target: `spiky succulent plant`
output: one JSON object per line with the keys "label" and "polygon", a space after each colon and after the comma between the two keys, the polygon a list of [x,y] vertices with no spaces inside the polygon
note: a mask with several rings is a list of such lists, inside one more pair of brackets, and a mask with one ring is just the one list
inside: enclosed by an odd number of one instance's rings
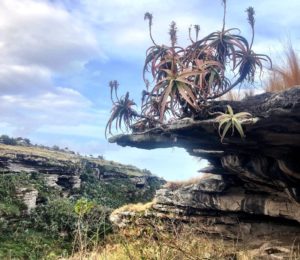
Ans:
{"label": "spiky succulent plant", "polygon": [[229,130],[231,129],[231,135],[233,135],[236,128],[241,138],[245,138],[245,136],[243,128],[241,122],[243,120],[252,118],[251,114],[247,112],[242,112],[234,114],[232,107],[229,105],[227,105],[227,109],[226,113],[220,113],[220,115],[215,119],[219,124],[218,131],[221,138],[222,143],[224,139]]}
{"label": "spiky succulent plant", "polygon": [[[143,70],[143,77],[146,87],[142,96],[142,110],[140,115],[131,108],[136,104],[129,99],[129,95],[119,99],[116,92],[118,85],[115,81],[110,84],[112,101],[114,106],[110,120],[105,131],[111,133],[112,122],[116,120],[116,128],[120,128],[122,119],[126,128],[130,126],[131,121],[137,117],[156,123],[147,124],[153,126],[158,122],[162,123],[171,117],[179,118],[188,116],[196,118],[199,113],[210,101],[218,98],[245,82],[253,82],[256,75],[263,70],[264,61],[272,65],[269,56],[255,53],[252,49],[254,38],[255,12],[253,7],[246,8],[247,18],[252,31],[250,45],[247,39],[240,34],[240,30],[236,28],[226,28],[226,20],[227,4],[226,0],[222,0],[223,8],[223,21],[221,30],[211,33],[203,38],[199,37],[200,25],[194,25],[195,37],[192,37],[192,25],[189,29],[189,37],[192,43],[185,48],[177,45],[177,27],[175,22],[171,22],[169,31],[170,41],[169,45],[158,44],[154,39],[152,34],[153,16],[148,11],[143,18],[148,21],[149,35],[153,45],[147,49],[145,62]],[[238,120],[247,114],[240,114],[234,115],[232,109],[228,107],[228,113],[223,115],[222,123],[219,129],[222,141],[229,129],[236,129],[242,137],[244,134]],[[115,98],[112,97],[115,91]],[[228,77],[233,74],[233,77]]]}

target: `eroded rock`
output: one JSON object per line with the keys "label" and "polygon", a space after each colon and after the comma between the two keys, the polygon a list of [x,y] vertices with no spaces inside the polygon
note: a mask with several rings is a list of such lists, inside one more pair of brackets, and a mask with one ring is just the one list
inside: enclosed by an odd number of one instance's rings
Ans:
{"label": "eroded rock", "polygon": [[27,209],[26,212],[28,215],[32,209],[36,208],[36,203],[38,195],[38,191],[37,190],[33,188],[22,187],[16,189],[16,197],[20,199],[26,206]]}
{"label": "eroded rock", "polygon": [[[152,207],[152,215],[164,219],[176,220],[187,223],[192,222],[197,223],[199,229],[210,234],[217,234],[227,237],[244,239],[265,236],[292,243],[300,234],[300,166],[299,162],[300,146],[300,87],[295,87],[289,90],[275,94],[267,93],[245,99],[241,101],[222,101],[210,103],[207,109],[210,113],[200,114],[193,119],[184,119],[173,122],[164,126],[130,134],[116,136],[109,140],[123,146],[131,146],[144,149],[151,149],[176,146],[185,148],[187,152],[194,156],[207,159],[212,165],[203,172],[211,173],[193,184],[175,189],[167,186],[156,193],[156,201]],[[210,115],[214,112],[224,112],[229,103],[235,112],[251,112],[255,120],[242,122],[246,138],[242,139],[237,135],[226,137],[222,144],[218,132],[218,125]],[[122,215],[119,211],[119,222]]]}

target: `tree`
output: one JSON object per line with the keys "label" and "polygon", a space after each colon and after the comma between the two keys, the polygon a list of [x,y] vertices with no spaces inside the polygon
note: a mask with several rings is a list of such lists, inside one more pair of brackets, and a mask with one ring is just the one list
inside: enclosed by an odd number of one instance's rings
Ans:
{"label": "tree", "polygon": [[0,138],[0,143],[2,143],[8,145],[16,145],[17,143],[15,139],[13,138],[11,138],[7,135],[1,135]]}

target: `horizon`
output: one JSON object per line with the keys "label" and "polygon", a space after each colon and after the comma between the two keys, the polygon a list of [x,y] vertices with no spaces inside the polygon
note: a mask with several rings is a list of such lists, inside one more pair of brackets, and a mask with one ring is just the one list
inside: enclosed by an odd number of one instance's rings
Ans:
{"label": "horizon", "polygon": [[[123,94],[129,91],[132,99],[139,103],[144,85],[142,78],[142,71],[146,50],[151,44],[148,34],[148,24],[143,18],[145,12],[149,11],[154,16],[153,27],[154,38],[160,43],[169,44],[168,35],[169,24],[174,20],[177,24],[179,33],[178,38],[180,45],[187,45],[188,27],[192,24],[200,24],[202,36],[222,27],[222,8],[221,1],[189,0],[189,4],[178,1],[139,1],[119,0],[107,1],[80,0],[76,1],[66,0],[3,0],[0,4],[0,91],[1,115],[0,134],[6,134],[10,136],[28,138],[34,143],[50,146],[68,147],[72,150],[83,154],[102,155],[107,159],[148,169],[154,174],[169,180],[183,180],[199,175],[198,170],[208,165],[205,160],[200,161],[190,156],[181,148],[146,150],[119,146],[108,143],[104,136],[104,129],[110,113],[111,106],[108,83],[111,80],[118,80],[120,84],[119,93]],[[255,8],[256,32],[253,49],[257,52],[269,55],[273,60],[277,60],[284,50],[283,43],[289,39],[296,47],[300,42],[298,30],[300,23],[296,10],[300,8],[299,1],[280,2],[251,0],[243,2],[234,0],[228,1],[227,14],[227,28],[236,27],[241,28],[241,34],[250,39],[251,33],[246,18],[245,10],[249,5]],[[261,92],[261,83],[258,78],[255,84],[256,92]]]}

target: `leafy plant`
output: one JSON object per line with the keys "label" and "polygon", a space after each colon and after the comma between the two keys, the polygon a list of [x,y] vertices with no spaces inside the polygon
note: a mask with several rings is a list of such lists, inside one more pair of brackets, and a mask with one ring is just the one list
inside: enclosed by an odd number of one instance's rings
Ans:
{"label": "leafy plant", "polygon": [[[127,92],[125,96],[120,98],[118,97],[117,92],[117,88],[119,84],[115,81],[111,81],[110,83],[111,91],[111,99],[113,103],[113,107],[111,113],[111,115],[106,126],[105,131],[105,136],[107,136],[107,132],[112,135],[111,129],[114,121],[115,121],[115,126],[116,130],[120,129],[122,125],[122,121],[124,124],[126,129],[128,129],[131,124],[133,119],[138,116],[137,112],[133,109],[133,106],[137,105],[132,101],[134,100],[129,99],[129,92]],[[115,91],[116,100],[114,100],[113,95],[113,91]]]}
{"label": "leafy plant", "polygon": [[245,136],[241,123],[241,120],[253,118],[251,114],[247,112],[242,112],[235,114],[234,113],[232,107],[229,105],[227,105],[227,113],[222,113],[215,119],[219,124],[218,131],[221,138],[221,142],[222,142],[231,127],[232,133],[233,136],[235,129],[237,130],[241,137],[242,138],[246,137]]}
{"label": "leafy plant", "polygon": [[[144,120],[145,124],[149,126],[155,123],[161,123],[154,118],[144,114],[139,114],[135,109],[134,111],[133,106],[136,106],[135,102],[129,98],[129,92],[126,93],[126,95],[119,98],[117,94],[117,90],[119,85],[117,81],[115,80],[109,83],[111,90],[111,99],[113,103],[113,106],[110,117],[106,126],[105,131],[105,136],[107,139],[107,133],[112,134],[112,126],[115,120],[115,130],[122,129],[122,122],[126,130],[130,130],[128,129],[133,127],[133,121],[138,118],[142,119],[146,119],[147,122]],[[115,96],[116,100],[114,100],[113,96],[113,92],[115,92]]]}
{"label": "leafy plant", "polygon": [[[195,38],[192,37],[192,28],[189,28],[189,37],[191,41],[190,45],[185,48],[177,45],[177,30],[176,23],[172,22],[169,29],[170,41],[169,46],[163,44],[159,45],[154,39],[152,34],[153,16],[147,12],[144,17],[148,22],[150,38],[153,44],[146,52],[146,57],[143,72],[143,77],[146,87],[142,95],[142,110],[140,114],[130,109],[134,103],[133,101],[113,102],[114,107],[106,129],[111,134],[111,126],[114,120],[116,121],[116,129],[120,128],[122,119],[127,130],[136,118],[142,118],[146,119],[138,123],[138,127],[132,128],[135,130],[142,129],[146,126],[151,127],[155,126],[158,121],[161,124],[172,117],[178,118],[189,117],[196,118],[202,112],[209,102],[224,95],[234,88],[246,82],[253,83],[256,75],[262,71],[264,63],[268,63],[272,66],[271,60],[267,55],[255,53],[252,47],[254,41],[255,29],[254,8],[250,7],[246,10],[248,22],[251,28],[252,34],[250,42],[240,34],[239,28],[226,28],[226,0],[223,0],[223,23],[220,31],[213,32],[202,38],[199,37],[200,33],[200,25],[194,25],[195,34]],[[146,121],[155,122],[147,124]],[[150,75],[150,80],[146,78]]]}
{"label": "leafy plant", "polygon": [[96,205],[92,202],[87,200],[88,199],[82,198],[75,203],[74,210],[77,215],[81,218],[85,216],[85,215],[90,213],[91,211],[95,206]]}

